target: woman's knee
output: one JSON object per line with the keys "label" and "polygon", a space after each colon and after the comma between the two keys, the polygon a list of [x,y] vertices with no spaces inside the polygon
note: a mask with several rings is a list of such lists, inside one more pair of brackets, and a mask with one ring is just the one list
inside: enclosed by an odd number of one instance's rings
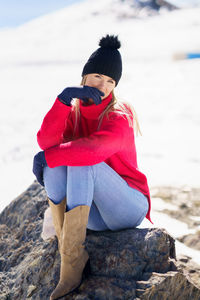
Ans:
{"label": "woman's knee", "polygon": [[70,166],[66,167],[68,168],[68,173],[73,172],[73,173],[80,172],[84,172],[90,170],[91,170],[92,166]]}
{"label": "woman's knee", "polygon": [[84,176],[83,174],[85,174],[85,176],[90,176],[94,179],[96,178],[97,174],[102,167],[103,166],[105,165],[105,167],[108,166],[105,162],[102,162],[97,164],[89,166],[68,166],[68,175],[70,178],[72,174],[73,175],[77,177],[77,179],[79,175]]}
{"label": "woman's knee", "polygon": [[61,166],[53,168],[51,168],[47,166],[45,166],[43,172],[44,181],[45,179],[49,179],[52,180],[50,179],[57,180],[55,179],[59,180],[64,178],[65,179],[67,175],[67,167],[65,166]]}

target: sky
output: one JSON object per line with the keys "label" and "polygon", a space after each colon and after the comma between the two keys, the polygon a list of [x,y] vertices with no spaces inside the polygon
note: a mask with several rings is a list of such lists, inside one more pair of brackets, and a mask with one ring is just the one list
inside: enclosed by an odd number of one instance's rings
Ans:
{"label": "sky", "polygon": [[65,7],[68,5],[72,4],[79,1],[79,2],[82,0],[41,0],[17,0],[19,1],[13,0],[0,0],[0,27],[14,27],[22,24],[32,19],[40,16],[54,11]]}
{"label": "sky", "polygon": [[[13,0],[0,0],[0,28],[15,27],[25,23],[35,18],[65,7],[76,2],[80,2],[85,0],[41,0],[17,0],[19,1]],[[182,7],[190,5],[200,5],[200,0],[169,0],[169,2]]]}

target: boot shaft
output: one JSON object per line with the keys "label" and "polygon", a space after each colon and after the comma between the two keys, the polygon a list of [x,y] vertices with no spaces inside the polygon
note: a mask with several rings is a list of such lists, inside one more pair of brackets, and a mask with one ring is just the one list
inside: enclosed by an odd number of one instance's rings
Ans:
{"label": "boot shaft", "polygon": [[61,237],[61,233],[64,221],[64,216],[66,209],[66,198],[64,198],[61,203],[57,204],[54,204],[49,198],[49,207],[50,205],[53,221],[53,223],[55,228],[56,234],[59,242],[60,244]]}
{"label": "boot shaft", "polygon": [[83,243],[85,242],[86,232],[90,207],[86,205],[82,205],[76,207],[71,210],[66,212],[64,215],[64,219],[62,231],[62,238],[61,236],[62,244],[62,252],[68,253],[72,253],[72,251],[80,251],[84,248]]}

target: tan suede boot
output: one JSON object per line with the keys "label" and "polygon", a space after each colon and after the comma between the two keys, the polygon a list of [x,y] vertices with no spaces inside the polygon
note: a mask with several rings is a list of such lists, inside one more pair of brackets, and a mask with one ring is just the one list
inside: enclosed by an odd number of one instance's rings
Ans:
{"label": "tan suede boot", "polygon": [[63,225],[64,220],[64,216],[66,209],[66,198],[64,198],[61,203],[57,204],[55,204],[49,199],[48,198],[49,206],[50,206],[53,220],[54,228],[55,226],[56,235],[58,239],[58,246],[60,249],[61,245],[61,233]]}
{"label": "tan suede boot", "polygon": [[50,300],[53,300],[70,293],[80,285],[82,280],[82,273],[85,266],[89,258],[88,254],[83,245],[86,235],[86,226],[87,226],[90,207],[85,205],[80,206],[76,207],[69,211],[65,213],[63,226],[61,236],[61,247],[60,251],[61,257],[60,280],[56,288],[51,295]]}

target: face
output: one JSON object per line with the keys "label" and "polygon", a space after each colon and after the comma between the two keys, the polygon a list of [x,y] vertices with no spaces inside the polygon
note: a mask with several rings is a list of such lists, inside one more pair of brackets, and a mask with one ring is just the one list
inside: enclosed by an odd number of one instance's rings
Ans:
{"label": "face", "polygon": [[[103,100],[104,99],[111,93],[115,86],[115,82],[112,78],[105,75],[94,73],[90,74],[87,74],[86,77],[85,85],[97,88],[98,89],[104,93],[104,96],[100,98]],[[92,101],[94,100],[90,99],[90,103],[94,102]]]}

